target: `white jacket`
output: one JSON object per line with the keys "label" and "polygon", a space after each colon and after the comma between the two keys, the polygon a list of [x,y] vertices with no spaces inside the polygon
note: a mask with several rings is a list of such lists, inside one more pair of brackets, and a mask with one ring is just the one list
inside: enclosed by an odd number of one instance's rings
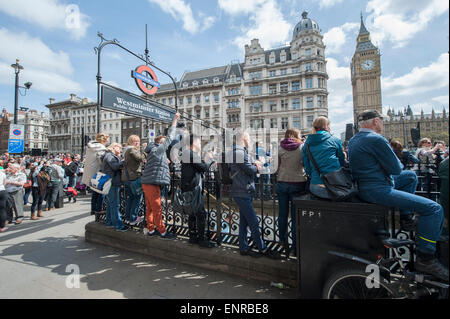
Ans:
{"label": "white jacket", "polygon": [[84,170],[81,182],[89,187],[90,181],[95,173],[96,173],[100,170],[103,158],[106,151],[106,146],[98,142],[94,141],[87,144],[87,148],[86,155],[84,162]]}

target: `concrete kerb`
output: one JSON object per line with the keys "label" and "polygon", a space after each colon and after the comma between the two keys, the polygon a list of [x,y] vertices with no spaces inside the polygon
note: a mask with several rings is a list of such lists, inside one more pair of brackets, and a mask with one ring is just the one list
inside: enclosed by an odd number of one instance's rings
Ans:
{"label": "concrete kerb", "polygon": [[85,225],[85,239],[87,242],[99,244],[134,252],[171,261],[186,264],[200,268],[218,271],[242,277],[270,282],[270,281],[281,282],[291,287],[297,287],[297,262],[291,259],[275,260],[269,259],[265,257],[255,258],[240,255],[238,249],[234,247],[221,246],[207,249],[191,244],[186,240],[181,239],[167,240],[157,237],[149,237],[139,232],[134,231],[118,232],[111,228],[108,228],[103,224],[92,222]]}

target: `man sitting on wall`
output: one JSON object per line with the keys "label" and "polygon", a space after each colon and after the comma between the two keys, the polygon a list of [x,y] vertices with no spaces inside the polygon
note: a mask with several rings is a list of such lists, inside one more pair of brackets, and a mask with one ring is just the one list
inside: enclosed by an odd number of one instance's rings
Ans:
{"label": "man sitting on wall", "polygon": [[401,219],[409,219],[415,210],[419,215],[419,219],[416,237],[417,245],[416,249],[417,259],[415,266],[417,271],[433,275],[442,280],[448,281],[448,269],[438,262],[435,256],[437,240],[440,238],[443,226],[443,209],[441,205],[429,199],[414,194],[414,185],[417,185],[417,179],[412,172],[402,170],[402,165],[392,149],[389,143],[381,134],[383,130],[383,116],[375,110],[367,110],[358,115],[358,119],[360,130],[349,142],[349,162],[352,174],[358,183],[360,198],[368,202],[388,206],[400,208]]}

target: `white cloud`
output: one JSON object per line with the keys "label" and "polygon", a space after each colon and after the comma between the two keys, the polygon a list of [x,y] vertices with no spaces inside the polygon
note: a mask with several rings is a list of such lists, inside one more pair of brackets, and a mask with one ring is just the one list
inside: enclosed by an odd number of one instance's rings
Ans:
{"label": "white cloud", "polygon": [[449,58],[448,53],[442,53],[436,61],[425,67],[414,67],[411,72],[402,76],[396,78],[394,77],[383,77],[381,82],[383,95],[392,96],[412,96],[435,90],[449,86]]}
{"label": "white cloud", "polygon": [[188,32],[192,34],[199,32],[204,31],[212,26],[215,21],[215,17],[206,16],[200,12],[199,16],[200,20],[195,18],[190,5],[185,3],[184,0],[147,0],[151,3],[157,4],[163,11],[169,14],[177,21],[183,21],[183,28]]}
{"label": "white cloud", "polygon": [[68,54],[64,52],[54,52],[38,38],[33,38],[25,33],[14,33],[4,28],[0,28],[0,42],[5,44],[0,52],[0,82],[6,84],[14,85],[14,71],[10,65],[14,63],[17,57],[20,61],[20,64],[24,66],[20,79],[22,83],[29,81],[33,83],[33,89],[45,92],[49,92],[60,93],[60,92],[77,93],[82,91],[81,85],[68,78],[74,72]]}
{"label": "white cloud", "polygon": [[236,37],[233,42],[237,46],[243,51],[245,44],[249,44],[251,40],[257,38],[263,48],[268,49],[281,43],[284,43],[290,40],[290,30],[292,29],[292,25],[285,20],[279,7],[275,0],[254,0],[250,1],[232,0],[219,0],[219,4],[220,8],[231,15],[249,14],[250,26],[241,28],[242,34]]}
{"label": "white cloud", "polygon": [[370,29],[373,42],[379,44],[388,41],[394,44],[394,47],[400,48],[404,46],[418,33],[424,30],[433,19],[448,11],[449,5],[448,0],[433,0],[429,1],[415,0],[370,0],[367,5],[366,11],[370,14],[366,21],[366,26]]}
{"label": "white cloud", "polygon": [[79,39],[85,36],[89,23],[90,18],[86,15],[82,13],[77,5],[68,5],[60,3],[59,0],[14,0],[14,2],[2,0],[0,3],[0,10],[9,15],[14,17],[40,26],[46,29],[62,29],[70,33],[75,39]]}
{"label": "white cloud", "polygon": [[334,6],[343,2],[343,0],[320,0],[320,1],[319,5],[320,9],[325,8],[329,8]]}
{"label": "white cloud", "polygon": [[442,96],[438,96],[431,99],[434,101],[435,101],[440,104],[444,106],[444,105],[448,106],[449,104],[449,95],[444,95]]}
{"label": "white cloud", "polygon": [[259,6],[265,2],[267,0],[244,0],[246,1],[240,0],[218,0],[219,7],[227,13],[231,15],[246,14],[253,12]]}
{"label": "white cloud", "polygon": [[345,23],[344,25],[332,28],[324,34],[323,40],[326,46],[327,54],[340,53],[342,48],[346,46],[348,37],[349,34],[356,35],[359,27],[359,23]]}

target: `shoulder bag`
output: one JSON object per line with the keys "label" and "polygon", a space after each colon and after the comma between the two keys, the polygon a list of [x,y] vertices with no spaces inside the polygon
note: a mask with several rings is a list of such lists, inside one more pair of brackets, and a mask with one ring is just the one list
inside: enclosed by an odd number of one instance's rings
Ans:
{"label": "shoulder bag", "polygon": [[201,184],[202,179],[200,178],[199,185],[196,186],[193,191],[182,192],[179,187],[175,190],[173,208],[176,212],[189,215],[193,215],[197,214],[203,203],[202,191]]}
{"label": "shoulder bag", "polygon": [[312,155],[310,150],[309,145],[305,144],[309,157],[315,168],[319,174],[323,181],[329,194],[333,201],[344,201],[356,195],[358,191],[356,186],[353,181],[349,169],[344,167],[332,172],[328,173],[324,175],[320,172],[319,168]]}

